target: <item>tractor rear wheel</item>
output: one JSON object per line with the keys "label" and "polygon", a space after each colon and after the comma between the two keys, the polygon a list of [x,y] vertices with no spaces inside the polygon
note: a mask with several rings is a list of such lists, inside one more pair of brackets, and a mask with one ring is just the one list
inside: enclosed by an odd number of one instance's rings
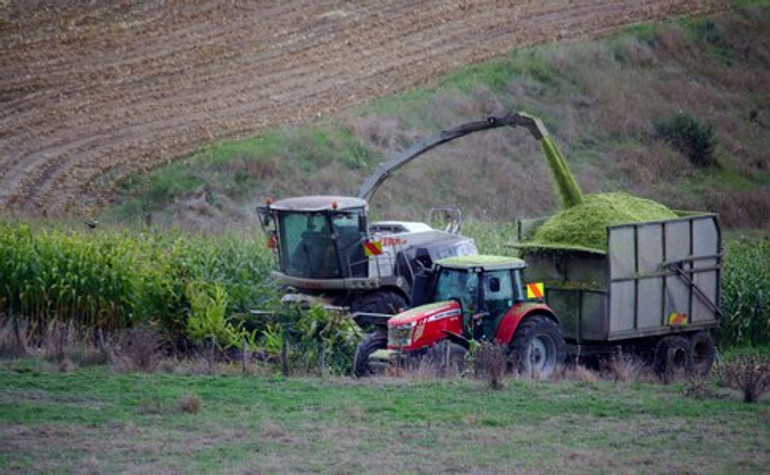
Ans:
{"label": "tractor rear wheel", "polygon": [[375,331],[362,340],[357,347],[354,359],[354,375],[357,377],[364,377],[378,375],[384,373],[384,369],[385,365],[377,365],[370,361],[370,356],[377,351],[387,347],[387,333],[383,331]]}
{"label": "tractor rear wheel", "polygon": [[566,348],[562,332],[558,324],[550,318],[544,315],[535,315],[526,318],[520,324],[513,337],[510,348],[515,362],[517,371],[521,374],[533,377],[547,377],[553,373],[555,369],[565,361]]}

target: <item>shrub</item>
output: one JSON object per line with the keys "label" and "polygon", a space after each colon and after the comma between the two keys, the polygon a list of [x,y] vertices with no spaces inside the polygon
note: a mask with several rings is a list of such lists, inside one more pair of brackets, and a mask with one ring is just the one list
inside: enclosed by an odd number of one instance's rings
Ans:
{"label": "shrub", "polygon": [[118,371],[127,372],[137,371],[153,372],[159,364],[163,342],[162,336],[153,328],[148,326],[141,326],[133,328],[127,329],[122,332],[118,338],[117,344],[112,349],[112,367]]}
{"label": "shrub", "polygon": [[744,398],[744,402],[751,403],[758,402],[765,393],[770,390],[770,358],[754,354],[744,354],[736,357],[720,366],[719,371],[720,378],[724,384],[730,387],[741,390]]}
{"label": "shrub", "polygon": [[474,366],[478,375],[486,380],[491,388],[496,390],[504,387],[503,380],[503,376],[506,370],[511,364],[508,352],[504,346],[485,342],[480,345],[473,353]]}
{"label": "shrub", "polygon": [[201,400],[197,395],[183,395],[180,399],[178,408],[180,412],[184,413],[193,414],[197,414],[203,404]]}
{"label": "shrub", "polygon": [[[318,305],[305,309],[294,306],[286,306],[280,309],[273,321],[267,324],[261,334],[260,345],[266,356],[268,361],[280,361],[284,367],[284,371],[298,371],[306,372],[316,368],[322,372],[329,371],[334,374],[347,374],[351,372],[356,348],[362,337],[361,329],[348,315],[337,311],[329,311]],[[288,346],[288,354],[284,356],[284,345]]]}
{"label": "shrub", "polygon": [[707,167],[715,164],[714,151],[716,143],[712,124],[704,125],[689,113],[678,113],[673,118],[655,123],[655,128],[658,135],[688,157],[692,164],[698,167]]}

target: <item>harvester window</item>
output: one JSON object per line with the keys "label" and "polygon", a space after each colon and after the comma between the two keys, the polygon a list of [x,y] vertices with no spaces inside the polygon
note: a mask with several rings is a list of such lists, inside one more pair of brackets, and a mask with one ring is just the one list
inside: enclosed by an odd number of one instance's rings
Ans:
{"label": "harvester window", "polygon": [[283,246],[282,254],[288,257],[285,271],[288,275],[313,278],[333,278],[340,277],[340,266],[328,216],[322,213],[284,213],[280,218],[281,245]]}

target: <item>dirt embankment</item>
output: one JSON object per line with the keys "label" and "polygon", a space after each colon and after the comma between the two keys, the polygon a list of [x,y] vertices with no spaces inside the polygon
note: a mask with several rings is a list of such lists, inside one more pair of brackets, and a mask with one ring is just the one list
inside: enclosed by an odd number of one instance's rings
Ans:
{"label": "dirt embankment", "polygon": [[207,140],[247,135],[266,127],[295,122],[353,106],[375,96],[411,87],[447,70],[504,53],[513,48],[545,41],[600,35],[628,24],[682,14],[701,13],[719,8],[718,1],[672,0],[557,0],[545,2],[470,1],[416,2],[405,1],[265,1],[248,3],[199,0],[89,2],[17,0],[0,5],[0,209],[59,215],[94,207],[107,200],[117,180],[188,154]]}

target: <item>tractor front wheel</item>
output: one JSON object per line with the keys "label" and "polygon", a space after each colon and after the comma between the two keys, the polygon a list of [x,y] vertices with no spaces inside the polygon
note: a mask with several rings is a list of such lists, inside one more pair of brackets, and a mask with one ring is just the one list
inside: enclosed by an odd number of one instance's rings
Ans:
{"label": "tractor front wheel", "polygon": [[511,345],[512,355],[519,373],[533,377],[547,377],[553,373],[555,369],[564,362],[566,351],[565,343],[561,329],[555,321],[544,315],[533,315],[521,322],[514,335]]}
{"label": "tractor front wheel", "polygon": [[375,331],[362,340],[357,347],[354,359],[354,375],[357,377],[364,377],[378,375],[384,373],[384,365],[378,365],[370,360],[370,356],[377,351],[387,347],[387,334],[383,331]]}

